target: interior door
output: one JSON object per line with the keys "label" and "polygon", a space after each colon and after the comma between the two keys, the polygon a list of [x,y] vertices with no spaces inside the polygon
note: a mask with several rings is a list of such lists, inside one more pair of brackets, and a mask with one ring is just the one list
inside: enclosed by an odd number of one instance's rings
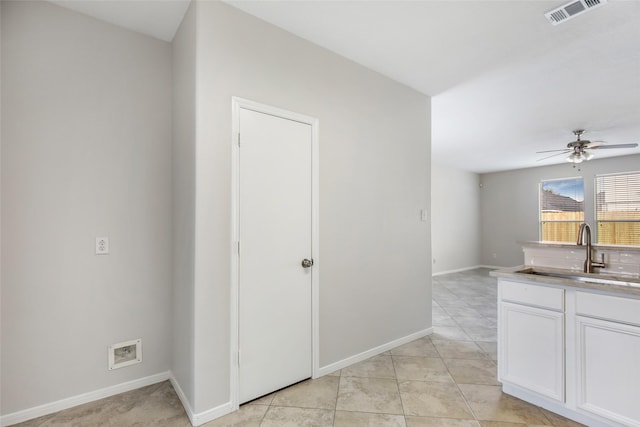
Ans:
{"label": "interior door", "polygon": [[238,335],[239,351],[239,399],[243,403],[312,376],[312,320],[311,266],[302,267],[303,259],[311,260],[312,212],[311,172],[312,160],[312,130],[311,125],[240,107],[239,190],[239,307]]}

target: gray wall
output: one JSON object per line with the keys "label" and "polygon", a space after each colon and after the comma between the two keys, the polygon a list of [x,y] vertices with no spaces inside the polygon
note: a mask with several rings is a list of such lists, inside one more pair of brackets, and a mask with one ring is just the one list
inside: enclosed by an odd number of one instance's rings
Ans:
{"label": "gray wall", "polygon": [[173,103],[173,197],[173,260],[173,327],[172,372],[189,402],[193,402],[194,392],[194,362],[195,358],[194,325],[194,306],[195,302],[194,287],[195,237],[195,130],[196,62],[195,3],[191,4],[173,41],[173,86],[174,90]]}
{"label": "gray wall", "polygon": [[[430,223],[420,221],[420,208],[429,208],[430,178],[430,98],[220,2],[197,2],[190,6],[196,8],[196,125],[194,299],[194,411],[198,413],[229,402],[229,292],[230,286],[231,96],[238,96],[320,118],[320,365],[325,366],[431,326]],[[175,309],[186,313],[189,302],[185,301]]]}
{"label": "gray wall", "polygon": [[[173,46],[136,34],[43,2],[2,2],[2,354],[2,411],[3,415],[165,371],[171,369],[196,414],[229,401],[230,172],[231,96],[240,96],[320,118],[321,367],[431,326],[430,225],[420,221],[420,209],[430,209],[430,98],[219,2],[193,2]],[[140,336],[143,340],[144,363],[112,372],[107,371],[107,345]],[[94,238],[107,235],[111,241],[111,255],[94,256]]]}
{"label": "gray wall", "polygon": [[558,165],[486,174],[481,175],[480,179],[483,186],[481,190],[481,264],[507,267],[523,264],[523,253],[518,241],[539,240],[539,207],[538,194],[540,181],[550,179],[576,177],[580,176],[584,177],[585,193],[585,221],[594,225],[594,175],[640,170],[640,155],[618,157],[592,160],[581,164],[581,172],[569,163]]}
{"label": "gray wall", "polygon": [[[162,372],[170,368],[171,199],[171,45],[136,34],[44,2],[2,2],[2,316],[1,329],[2,413],[6,414]],[[143,338],[144,363],[110,372],[107,368],[107,345],[135,338]],[[111,255],[94,256],[95,237],[110,237]]]}
{"label": "gray wall", "polygon": [[431,221],[432,225],[432,243],[433,273],[438,274],[473,267],[479,265],[480,241],[480,202],[479,175],[475,173],[440,164],[433,162],[432,167],[431,199],[432,207]]}

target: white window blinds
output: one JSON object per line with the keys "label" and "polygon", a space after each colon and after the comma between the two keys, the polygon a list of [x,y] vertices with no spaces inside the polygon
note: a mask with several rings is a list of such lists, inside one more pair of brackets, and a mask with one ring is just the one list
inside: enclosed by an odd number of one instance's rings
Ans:
{"label": "white window blinds", "polygon": [[628,172],[619,174],[601,175],[595,177],[596,220],[598,225],[598,243],[600,244],[640,246],[640,172]]}

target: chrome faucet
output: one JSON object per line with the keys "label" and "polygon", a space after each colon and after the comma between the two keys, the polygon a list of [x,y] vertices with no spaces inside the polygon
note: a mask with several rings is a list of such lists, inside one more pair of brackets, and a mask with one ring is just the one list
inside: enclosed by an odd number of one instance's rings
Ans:
{"label": "chrome faucet", "polygon": [[604,253],[601,254],[601,262],[595,261],[592,260],[592,252],[591,233],[590,226],[586,223],[582,223],[579,229],[577,242],[576,244],[580,246],[584,245],[585,238],[584,234],[586,229],[586,257],[583,270],[586,273],[593,273],[593,270],[595,267],[600,268],[605,268],[604,257]]}

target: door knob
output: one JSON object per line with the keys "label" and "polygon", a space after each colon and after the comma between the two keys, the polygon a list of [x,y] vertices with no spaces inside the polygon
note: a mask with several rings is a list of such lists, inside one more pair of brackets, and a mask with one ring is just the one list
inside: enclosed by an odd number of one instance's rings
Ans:
{"label": "door knob", "polygon": [[313,266],[314,262],[312,259],[303,259],[301,265],[305,268],[309,268]]}

